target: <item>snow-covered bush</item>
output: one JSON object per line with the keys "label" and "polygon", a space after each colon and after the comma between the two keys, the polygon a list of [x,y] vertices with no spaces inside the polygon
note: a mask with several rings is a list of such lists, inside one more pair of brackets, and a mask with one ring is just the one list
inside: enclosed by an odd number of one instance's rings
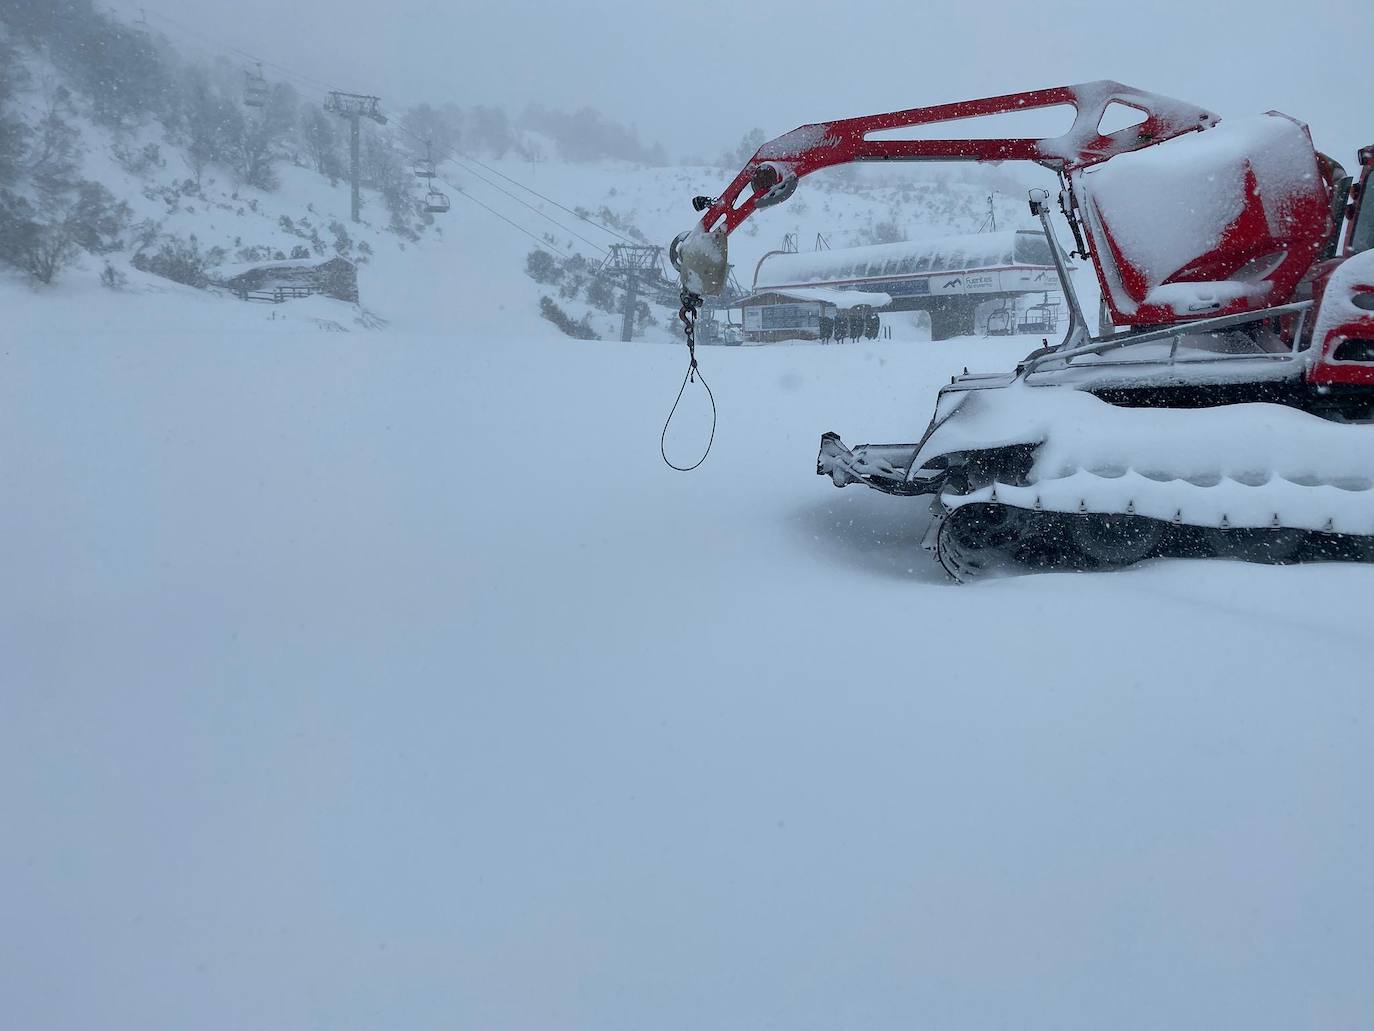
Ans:
{"label": "snow-covered bush", "polygon": [[164,237],[159,250],[151,254],[144,251],[135,254],[131,262],[137,269],[197,288],[205,288],[209,282],[207,269],[221,261],[224,255],[222,248],[213,248],[202,252],[193,233],[186,241],[174,236]]}
{"label": "snow-covered bush", "polygon": [[560,329],[564,334],[577,339],[600,339],[591,327],[586,316],[576,322],[548,295],[541,297],[540,306],[541,315]]}
{"label": "snow-covered bush", "polygon": [[116,141],[111,148],[111,153],[123,169],[136,176],[144,176],[165,166],[165,162],[158,144],[150,142],[139,148],[134,148],[122,141]]}
{"label": "snow-covered bush", "polygon": [[30,201],[6,191],[0,191],[0,259],[27,273],[40,283],[50,284],[62,269],[69,265],[79,252],[79,247],[65,222],[46,220]]}
{"label": "snow-covered bush", "polygon": [[122,271],[114,267],[110,262],[106,261],[99,278],[101,285],[106,288],[115,291],[122,290],[127,284],[127,275]]}
{"label": "snow-covered bush", "polygon": [[595,276],[587,286],[587,301],[604,312],[611,312],[616,310],[616,300],[614,291],[608,280]]}
{"label": "snow-covered bush", "polygon": [[336,254],[342,257],[350,257],[353,247],[353,242],[345,224],[335,219],[330,224],[329,228],[334,237],[333,246]]}
{"label": "snow-covered bush", "polygon": [[76,184],[73,197],[66,211],[64,220],[75,244],[97,255],[123,246],[121,236],[130,221],[130,210],[126,202],[117,200],[108,188],[94,181],[82,180]]}
{"label": "snow-covered bush", "polygon": [[548,252],[541,249],[537,249],[527,254],[526,265],[526,274],[537,282],[543,284],[552,284],[557,282],[563,277],[563,272],[554,256]]}
{"label": "snow-covered bush", "polygon": [[908,238],[905,231],[895,218],[878,222],[873,226],[871,234],[873,244],[880,244],[895,243],[904,241]]}

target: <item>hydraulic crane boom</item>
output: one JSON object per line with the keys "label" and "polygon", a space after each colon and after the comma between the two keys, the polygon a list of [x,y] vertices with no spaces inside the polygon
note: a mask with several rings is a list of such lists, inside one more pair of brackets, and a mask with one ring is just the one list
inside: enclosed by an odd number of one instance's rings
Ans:
{"label": "hydraulic crane boom", "polygon": [[[719,198],[712,199],[699,224],[709,233],[723,223],[726,233],[734,231],[757,208],[779,202],[794,189],[798,179],[823,168],[857,161],[1030,160],[1062,172],[1100,162],[1120,153],[1141,149],[1216,124],[1218,116],[1193,104],[1107,80],[804,125],[763,145]],[[1068,105],[1076,110],[1072,126],[1061,136],[1039,139],[1000,139],[954,138],[931,140],[869,139],[872,134],[930,124]],[[1141,123],[1104,135],[1098,129],[1107,108],[1114,103],[1135,109],[1145,116]]]}

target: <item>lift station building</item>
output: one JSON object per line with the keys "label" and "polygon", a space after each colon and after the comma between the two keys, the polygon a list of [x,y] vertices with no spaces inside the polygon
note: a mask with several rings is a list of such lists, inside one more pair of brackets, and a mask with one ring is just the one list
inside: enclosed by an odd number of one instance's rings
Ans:
{"label": "lift station building", "polygon": [[[831,304],[843,303],[837,292],[848,295],[849,305],[869,304],[883,312],[928,311],[934,340],[976,333],[979,305],[1013,305],[1022,294],[1060,293],[1049,240],[1041,230],[1013,230],[804,253],[776,251],[766,254],[756,266],[752,294],[741,302],[745,337],[759,340],[780,339],[785,332],[805,338],[812,324],[822,314],[822,297]],[[872,300],[853,296],[853,292],[875,294]]]}
{"label": "lift station building", "polygon": [[[787,287],[777,289],[765,288],[750,294],[734,304],[741,309],[744,338],[751,342],[771,342],[800,339],[828,339],[832,334],[842,337],[863,335],[847,328],[856,318],[858,326],[866,325],[869,312],[886,309],[893,299],[887,293],[818,287]],[[835,334],[836,324],[847,327]]]}

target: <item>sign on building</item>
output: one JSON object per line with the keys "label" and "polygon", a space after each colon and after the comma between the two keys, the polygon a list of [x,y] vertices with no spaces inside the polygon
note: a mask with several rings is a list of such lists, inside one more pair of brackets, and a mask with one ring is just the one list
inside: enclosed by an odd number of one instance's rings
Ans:
{"label": "sign on building", "polygon": [[750,332],[760,332],[790,330],[808,330],[819,331],[821,304],[817,301],[785,304],[763,305],[750,305],[743,309],[744,330]]}

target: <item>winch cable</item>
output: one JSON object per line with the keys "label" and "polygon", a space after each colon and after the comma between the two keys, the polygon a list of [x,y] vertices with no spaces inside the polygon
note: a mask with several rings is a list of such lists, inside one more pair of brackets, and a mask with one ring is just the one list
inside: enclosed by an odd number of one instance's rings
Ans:
{"label": "winch cable", "polygon": [[[689,352],[688,365],[677,395],[663,427],[660,440],[660,451],[664,462],[673,470],[683,472],[693,471],[703,464],[712,449],[717,425],[717,408],[713,393],[699,368],[695,353],[695,325],[702,298],[684,289],[681,294],[681,305],[678,316],[683,325]],[[707,444],[700,458],[694,464],[683,466],[675,464],[666,454],[666,435],[689,382],[699,381],[707,396],[711,410],[711,428]]]}

